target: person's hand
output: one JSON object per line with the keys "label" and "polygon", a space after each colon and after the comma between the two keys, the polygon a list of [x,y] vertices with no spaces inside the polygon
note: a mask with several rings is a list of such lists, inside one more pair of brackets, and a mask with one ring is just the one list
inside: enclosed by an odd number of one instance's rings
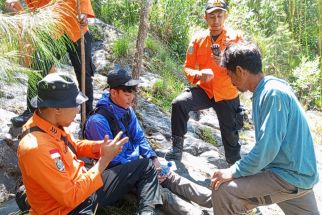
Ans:
{"label": "person's hand", "polygon": [[82,15],[81,13],[79,17],[78,15],[78,20],[82,27],[83,26],[87,26],[88,24],[88,22],[87,15],[82,13]]}
{"label": "person's hand", "polygon": [[152,160],[154,166],[156,170],[160,169],[161,164],[160,163],[157,157],[154,157]]}
{"label": "person's hand", "polygon": [[[159,174],[158,172],[157,176],[159,183],[160,184],[164,182],[170,174],[170,172],[166,175],[162,175],[164,176],[159,175]],[[160,173],[160,169],[159,167],[159,171]]]}
{"label": "person's hand", "polygon": [[207,82],[211,80],[212,79],[214,75],[212,70],[210,69],[204,69],[200,71],[197,72],[199,73],[196,73],[196,78],[201,81]]}
{"label": "person's hand", "polygon": [[110,140],[107,135],[105,135],[103,143],[101,145],[101,150],[100,148],[101,154],[101,159],[105,160],[105,161],[109,162],[118,154],[122,151],[123,146],[127,141],[128,143],[129,138],[127,137],[121,139],[122,133],[124,133],[120,131],[113,140]]}
{"label": "person's hand", "polygon": [[229,168],[227,169],[220,169],[214,172],[214,173],[211,179],[211,188],[215,190],[217,190],[222,183],[229,181],[231,181],[233,178],[232,174],[230,169]]}
{"label": "person's hand", "polygon": [[221,55],[217,56],[212,54],[212,57],[217,65],[220,65],[221,59]]}
{"label": "person's hand", "polygon": [[158,159],[159,158],[153,158],[152,161],[154,166],[157,171],[157,177],[160,184],[164,181],[165,181],[169,174],[161,176],[160,174],[161,170],[161,165]]}
{"label": "person's hand", "polygon": [[23,10],[23,8],[19,0],[6,0],[5,3],[5,11],[13,13],[18,13],[18,12]]}

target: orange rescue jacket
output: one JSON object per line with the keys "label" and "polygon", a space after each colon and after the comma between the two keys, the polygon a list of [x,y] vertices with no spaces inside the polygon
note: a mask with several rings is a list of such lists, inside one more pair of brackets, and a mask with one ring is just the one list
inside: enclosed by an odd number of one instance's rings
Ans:
{"label": "orange rescue jacket", "polygon": [[34,113],[33,117],[23,126],[23,131],[30,128],[37,126],[45,132],[35,131],[28,134],[23,137],[19,144],[17,152],[19,165],[26,190],[28,201],[31,207],[30,214],[63,215],[67,214],[81,203],[103,185],[101,174],[96,170],[91,170],[87,171],[82,160],[78,160],[76,156],[64,142],[60,137],[65,137],[74,147],[78,156],[98,158],[100,146],[97,142],[85,140],[81,141],[75,141],[65,128],[63,129],[54,126]]}
{"label": "orange rescue jacket", "polygon": [[[200,70],[208,68],[212,69],[214,74],[214,78],[207,82],[201,81],[195,79],[195,75],[185,70],[185,74],[188,79],[192,84],[196,84],[202,88],[207,94],[209,98],[213,98],[217,101],[234,99],[238,96],[238,92],[236,88],[232,84],[230,77],[229,77],[226,69],[216,64],[212,57],[211,47],[213,43],[210,34],[209,29],[196,33],[193,38],[189,45],[186,56],[186,59],[184,64],[184,68],[196,69]],[[225,49],[228,44],[233,43],[237,43],[242,37],[234,31],[230,30],[224,29],[217,39],[214,43],[219,44],[221,51]]]}
{"label": "orange rescue jacket", "polygon": [[[74,42],[75,42],[80,39],[80,25],[77,19],[78,12],[77,9],[77,0],[58,0],[54,1],[50,0],[26,0],[26,2],[28,6],[31,10],[35,10],[39,8],[43,7],[52,2],[57,5],[56,9],[61,15],[61,21],[63,32],[62,30],[61,34],[67,33],[68,37]],[[91,5],[91,1],[89,0],[80,0],[80,7],[81,13],[86,14],[88,18],[92,18],[96,16],[95,15]],[[83,29],[84,33],[88,31],[88,27],[86,25]]]}

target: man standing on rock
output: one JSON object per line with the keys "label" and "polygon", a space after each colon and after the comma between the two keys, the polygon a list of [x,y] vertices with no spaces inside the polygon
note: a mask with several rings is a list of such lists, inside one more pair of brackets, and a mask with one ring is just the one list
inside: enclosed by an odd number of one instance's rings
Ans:
{"label": "man standing on rock", "polygon": [[[81,14],[78,18],[77,5],[77,0],[62,1],[60,0],[54,3],[56,8],[61,14],[61,23],[63,30],[62,34],[66,34],[70,40],[70,44],[66,44],[69,57],[74,68],[77,78],[79,84],[81,84],[81,42],[80,23],[84,33],[85,55],[85,66],[86,70],[85,79],[85,93],[88,98],[86,105],[86,112],[87,114],[93,110],[93,88],[92,77],[95,72],[95,67],[92,61],[91,50],[92,39],[88,27],[88,22],[87,18],[95,17],[94,11],[93,11],[90,0],[80,0],[80,6]],[[13,126],[20,127],[31,117],[33,112],[35,109],[31,106],[30,101],[36,94],[36,83],[44,76],[55,69],[54,68],[53,62],[43,59],[36,54],[31,65],[32,69],[40,71],[39,75],[35,75],[31,81],[29,77],[27,93],[27,109],[20,115],[11,119]],[[52,0],[26,0],[27,5],[31,11],[34,11],[49,4]],[[17,12],[17,8],[21,8],[19,0],[7,0],[7,4],[13,11]]]}
{"label": "man standing on rock", "polygon": [[189,119],[189,112],[205,109],[212,107],[216,112],[219,122],[226,160],[230,165],[240,159],[240,147],[238,130],[242,128],[243,124],[243,120],[239,113],[240,109],[240,103],[237,89],[233,86],[225,68],[219,66],[220,58],[220,52],[229,44],[238,42],[241,38],[235,31],[226,28],[224,24],[227,17],[227,3],[223,0],[209,0],[206,5],[205,12],[205,19],[208,25],[208,29],[201,32],[196,33],[189,45],[184,66],[184,72],[191,84],[198,85],[187,89],[172,102],[171,126],[172,132],[172,150],[165,155],[167,159],[181,160],[183,148],[184,136],[187,131],[187,123]]}
{"label": "man standing on rock", "polygon": [[[102,141],[75,140],[68,131],[67,127],[71,124],[79,110],[79,106],[88,99],[79,90],[71,76],[63,73],[54,73],[48,75],[38,83],[38,96],[34,101],[37,108],[33,115],[23,127],[22,137],[17,150],[19,164],[29,203],[31,207],[30,214],[44,214],[48,215],[67,214],[93,214],[97,205],[105,207],[121,198],[125,194],[135,188],[139,199],[139,215],[154,215],[155,205],[162,204],[159,184],[156,175],[156,171],[150,159],[141,159],[105,170],[115,156],[122,151],[124,143],[128,141],[126,137],[121,139],[122,132],[119,132],[111,141],[106,134]],[[91,168],[87,170],[84,166],[84,162],[77,157],[88,157],[98,159],[97,163]]]}
{"label": "man standing on rock", "polygon": [[227,47],[222,58],[222,65],[227,69],[233,84],[242,92],[249,91],[253,92],[252,103],[253,119],[255,127],[255,146],[246,156],[227,169],[216,170],[212,177],[213,199],[214,213],[219,214],[242,214],[258,206],[267,205],[277,203],[286,215],[319,214],[315,197],[312,188],[318,181],[318,175],[313,141],[305,114],[291,87],[286,81],[270,76],[264,76],[262,72],[262,64],[260,50],[254,44],[235,44]]}

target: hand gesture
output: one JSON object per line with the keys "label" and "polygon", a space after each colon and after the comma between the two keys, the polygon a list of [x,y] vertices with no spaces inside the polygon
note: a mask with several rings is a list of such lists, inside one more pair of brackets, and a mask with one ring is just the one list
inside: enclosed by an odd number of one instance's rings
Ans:
{"label": "hand gesture", "polygon": [[221,55],[217,56],[217,55],[212,54],[212,56],[214,60],[217,65],[220,65],[221,59]]}
{"label": "hand gesture", "polygon": [[104,140],[101,146],[101,158],[108,161],[108,162],[112,160],[115,156],[121,152],[124,144],[127,142],[128,142],[129,138],[127,137],[120,139],[123,133],[123,132],[120,131],[113,140],[110,140],[107,135],[105,135]]}
{"label": "hand gesture", "polygon": [[232,174],[230,169],[229,168],[227,169],[222,169],[215,171],[211,179],[211,188],[215,190],[217,190],[222,183],[229,181],[231,181],[233,178]]}
{"label": "hand gesture", "polygon": [[82,15],[81,13],[79,17],[78,15],[78,20],[82,27],[83,26],[87,26],[88,24],[88,22],[87,15],[82,13]]}

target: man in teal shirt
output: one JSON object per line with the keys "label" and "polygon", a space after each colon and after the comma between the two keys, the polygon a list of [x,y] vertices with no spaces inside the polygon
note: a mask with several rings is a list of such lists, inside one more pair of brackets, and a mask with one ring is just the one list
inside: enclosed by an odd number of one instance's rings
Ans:
{"label": "man in teal shirt", "polygon": [[242,214],[258,206],[277,203],[285,214],[319,214],[315,197],[312,188],[318,181],[318,177],[313,141],[304,112],[292,89],[286,81],[270,76],[264,76],[262,72],[262,64],[260,51],[255,45],[243,43],[228,46],[222,57],[221,64],[226,67],[233,84],[242,92],[249,91],[253,92],[252,105],[256,143],[252,150],[243,158],[227,169],[216,170],[212,178],[213,193],[212,197],[215,214]]}

